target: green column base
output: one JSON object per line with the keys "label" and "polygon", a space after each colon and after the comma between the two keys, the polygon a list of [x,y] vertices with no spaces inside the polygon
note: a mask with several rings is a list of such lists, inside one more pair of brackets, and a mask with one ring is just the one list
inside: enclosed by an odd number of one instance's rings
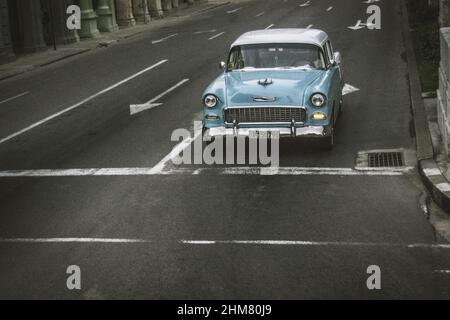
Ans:
{"label": "green column base", "polygon": [[97,9],[98,21],[98,29],[102,32],[111,32],[115,31],[115,29],[113,23],[112,13],[110,9],[107,7],[102,7]]}
{"label": "green column base", "polygon": [[162,7],[163,11],[168,11],[172,10],[172,1],[170,0],[161,0]]}
{"label": "green column base", "polygon": [[148,4],[148,8],[151,18],[155,19],[162,18],[164,14],[162,8],[161,0],[147,0]]}
{"label": "green column base", "polygon": [[92,10],[90,10],[82,12],[81,17],[81,28],[78,32],[80,38],[96,38],[100,37],[100,33],[97,26],[97,17],[96,13]]}

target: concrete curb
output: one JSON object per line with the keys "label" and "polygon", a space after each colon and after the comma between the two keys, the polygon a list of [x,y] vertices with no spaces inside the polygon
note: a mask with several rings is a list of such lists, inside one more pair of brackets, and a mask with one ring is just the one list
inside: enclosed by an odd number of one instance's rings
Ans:
{"label": "concrete curb", "polygon": [[418,169],[423,182],[435,202],[446,212],[450,214],[450,184],[442,173],[437,163],[434,159],[434,153],[432,140],[423,99],[416,58],[412,43],[412,38],[410,32],[409,20],[407,11],[406,0],[402,0],[403,34],[405,43],[408,69],[409,77],[408,77],[410,89],[411,109],[413,114],[418,162]]}
{"label": "concrete curb", "polygon": [[[14,62],[12,67],[7,68],[0,66],[0,81],[8,79],[22,74],[36,69],[42,67],[73,57],[77,56],[84,53],[92,50],[92,48],[84,48],[86,49],[73,50],[72,52],[68,51],[64,54],[52,54],[55,51],[50,51],[52,56],[48,58],[44,59],[40,59],[38,58],[31,64],[20,65]],[[59,50],[64,50],[63,48]]]}
{"label": "concrete curb", "polygon": [[62,57],[56,58],[50,61],[39,64],[38,67],[41,67],[49,65],[65,59],[72,57],[88,52],[92,50],[93,49],[88,48],[87,49],[83,49],[77,52],[71,53],[68,54]]}
{"label": "concrete curb", "polygon": [[8,72],[0,72],[0,81],[4,80],[9,79],[22,74],[33,70],[37,68],[36,66],[28,66],[26,67],[14,69],[12,71]]}
{"label": "concrete curb", "polygon": [[436,162],[432,159],[427,160],[423,160],[419,161],[419,171],[424,184],[427,188],[436,204],[447,213],[450,213],[450,184],[444,176]]}

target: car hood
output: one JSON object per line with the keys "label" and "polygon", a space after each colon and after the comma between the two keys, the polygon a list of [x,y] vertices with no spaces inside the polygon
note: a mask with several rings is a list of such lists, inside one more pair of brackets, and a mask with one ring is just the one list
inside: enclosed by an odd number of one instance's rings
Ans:
{"label": "car hood", "polygon": [[[257,105],[284,105],[301,106],[304,102],[304,94],[306,89],[320,77],[323,71],[319,70],[272,70],[268,71],[237,71],[227,73],[225,77],[226,87],[226,96],[228,106]],[[268,98],[267,102],[255,101],[255,98]],[[267,78],[268,83],[264,85],[260,84],[264,82]]]}

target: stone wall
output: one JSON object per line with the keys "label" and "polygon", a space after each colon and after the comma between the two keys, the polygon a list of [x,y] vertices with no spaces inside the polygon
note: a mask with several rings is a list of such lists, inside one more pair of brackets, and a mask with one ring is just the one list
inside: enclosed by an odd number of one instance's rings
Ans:
{"label": "stone wall", "polygon": [[12,61],[15,57],[13,53],[11,37],[9,23],[9,19],[8,4],[7,0],[0,0],[0,64],[5,63]]}
{"label": "stone wall", "polygon": [[450,103],[450,28],[441,28],[440,33],[440,42],[441,60],[439,70],[439,79],[438,102],[438,121],[444,145],[446,149],[446,154],[449,155],[450,146],[449,145],[450,139],[449,135],[450,131],[449,115]]}

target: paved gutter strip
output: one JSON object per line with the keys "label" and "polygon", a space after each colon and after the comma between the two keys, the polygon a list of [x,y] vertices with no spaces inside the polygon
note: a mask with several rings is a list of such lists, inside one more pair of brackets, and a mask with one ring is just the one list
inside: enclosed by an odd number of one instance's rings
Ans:
{"label": "paved gutter strip", "polygon": [[414,121],[415,133],[417,152],[417,157],[419,161],[433,158],[433,152],[431,136],[428,127],[428,123],[426,115],[425,108],[422,98],[421,93],[422,92],[419,77],[416,58],[412,43],[410,31],[408,14],[405,0],[402,0],[403,33],[405,44],[409,78],[408,76],[410,91],[411,105]]}

